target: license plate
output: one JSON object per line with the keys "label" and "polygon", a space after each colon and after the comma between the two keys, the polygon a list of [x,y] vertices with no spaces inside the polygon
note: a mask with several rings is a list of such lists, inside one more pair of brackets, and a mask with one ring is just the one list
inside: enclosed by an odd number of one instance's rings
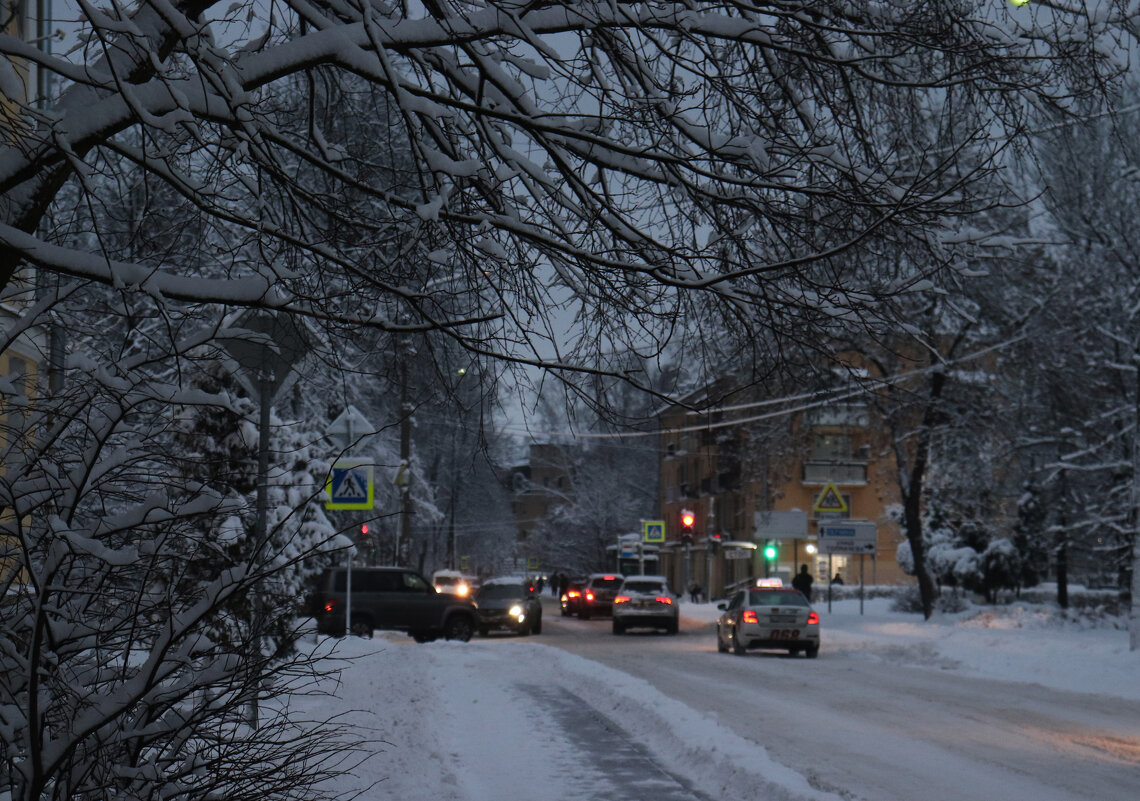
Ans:
{"label": "license plate", "polygon": [[796,616],[792,615],[772,615],[770,619],[771,623],[776,624],[792,624],[796,622]]}

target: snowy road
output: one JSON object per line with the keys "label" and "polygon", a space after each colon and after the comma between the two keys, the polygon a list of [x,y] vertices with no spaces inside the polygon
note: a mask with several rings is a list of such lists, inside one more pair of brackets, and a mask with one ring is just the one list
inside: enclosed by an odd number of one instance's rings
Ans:
{"label": "snowy road", "polygon": [[[1011,610],[927,622],[880,608],[865,618],[852,608],[822,613],[825,640],[818,660],[757,651],[743,656],[716,653],[709,605],[688,608],[679,636],[640,633],[613,636],[609,619],[561,618],[548,598],[541,636],[496,636],[460,643],[418,645],[399,633],[320,642],[353,659],[330,698],[300,713],[343,716],[371,737],[373,757],[327,793],[362,791],[361,799],[407,798],[411,801],[500,801],[540,797],[549,801],[704,801],[732,799],[783,801],[1131,801],[1140,796],[1140,655],[1127,651],[1127,633],[1071,620],[1058,623],[1040,610]],[[1069,691],[1084,683],[1090,692]]]}
{"label": "snowy road", "polygon": [[653,635],[611,636],[607,621],[581,621],[568,617],[548,626],[544,642],[647,680],[658,691],[712,717],[742,737],[764,747],[772,757],[806,776],[816,788],[841,794],[855,788],[873,788],[873,801],[959,801],[963,798],[993,798],[998,787],[1002,798],[1041,801],[1134,801],[1140,791],[1140,702],[1087,693],[1068,693],[1035,685],[956,675],[932,653],[927,667],[910,667],[869,659],[865,651],[827,645],[819,660],[792,658],[778,653],[752,652],[743,657],[716,653],[712,628],[689,623],[676,639]]}

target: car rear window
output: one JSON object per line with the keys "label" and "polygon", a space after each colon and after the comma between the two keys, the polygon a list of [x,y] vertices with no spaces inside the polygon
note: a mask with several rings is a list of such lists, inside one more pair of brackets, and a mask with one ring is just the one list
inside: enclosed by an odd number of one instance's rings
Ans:
{"label": "car rear window", "polygon": [[599,588],[616,589],[622,583],[623,579],[619,578],[598,578],[591,581],[591,586],[595,588]]}
{"label": "car rear window", "polygon": [[810,605],[805,596],[797,590],[786,590],[754,589],[749,592],[749,606],[792,606],[809,607]]}
{"label": "car rear window", "polygon": [[665,588],[658,582],[634,582],[626,581],[622,587],[623,592],[646,593],[650,593],[661,594],[665,592]]}

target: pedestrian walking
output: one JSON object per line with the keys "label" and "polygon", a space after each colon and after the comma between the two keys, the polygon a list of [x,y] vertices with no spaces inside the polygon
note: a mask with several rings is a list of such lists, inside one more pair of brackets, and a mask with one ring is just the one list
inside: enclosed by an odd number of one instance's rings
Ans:
{"label": "pedestrian walking", "polygon": [[792,579],[792,587],[801,592],[810,603],[812,596],[812,587],[814,579],[808,571],[808,565],[802,565],[799,573]]}

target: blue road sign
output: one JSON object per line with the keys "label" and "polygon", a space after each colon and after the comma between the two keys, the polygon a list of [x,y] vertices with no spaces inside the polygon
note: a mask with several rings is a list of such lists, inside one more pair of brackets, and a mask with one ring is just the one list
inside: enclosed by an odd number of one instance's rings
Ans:
{"label": "blue road sign", "polygon": [[326,491],[329,497],[326,509],[373,509],[374,503],[373,464],[363,464],[356,462],[336,462],[333,467],[326,485]]}

